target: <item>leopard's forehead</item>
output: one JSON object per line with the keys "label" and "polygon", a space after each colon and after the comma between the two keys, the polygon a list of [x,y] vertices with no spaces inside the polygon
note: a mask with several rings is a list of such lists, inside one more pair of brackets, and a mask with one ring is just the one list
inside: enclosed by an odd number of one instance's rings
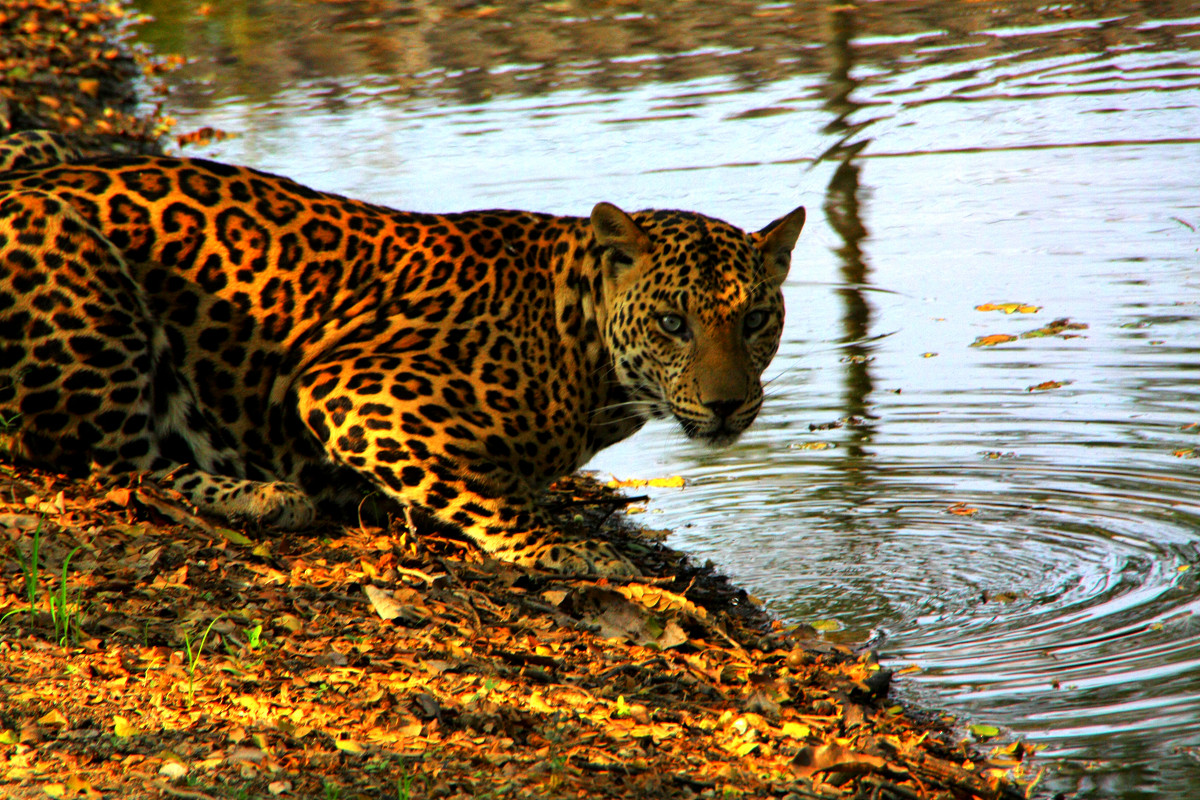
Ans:
{"label": "leopard's forehead", "polygon": [[657,269],[677,291],[685,293],[691,301],[706,307],[735,309],[755,299],[760,293],[766,277],[762,254],[748,233],[724,221],[693,212],[668,210],[635,213],[634,218],[652,239]]}

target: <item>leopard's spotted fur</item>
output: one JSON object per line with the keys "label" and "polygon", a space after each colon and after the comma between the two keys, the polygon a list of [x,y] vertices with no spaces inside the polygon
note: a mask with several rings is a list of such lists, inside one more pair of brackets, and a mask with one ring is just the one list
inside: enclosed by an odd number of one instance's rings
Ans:
{"label": "leopard's spotted fur", "polygon": [[546,483],[579,467],[595,452],[637,431],[649,417],[673,415],[689,436],[716,442],[734,437],[752,422],[762,401],[760,375],[777,348],[783,320],[782,285],[805,212],[796,210],[752,235],[701,214],[678,211],[625,212],[601,202],[587,219],[514,211],[424,214],[402,212],[308,189],[282,177],[196,159],[125,157],[66,164],[73,154],[48,135],[28,134],[1,147],[0,196],[0,413],[10,424],[5,440],[11,455],[62,466],[96,466],[111,472],[150,470],[208,511],[288,526],[304,526],[320,506],[353,510],[373,490],[460,530],[495,557],[561,571],[636,574],[633,566],[607,543],[565,539],[533,501]]}

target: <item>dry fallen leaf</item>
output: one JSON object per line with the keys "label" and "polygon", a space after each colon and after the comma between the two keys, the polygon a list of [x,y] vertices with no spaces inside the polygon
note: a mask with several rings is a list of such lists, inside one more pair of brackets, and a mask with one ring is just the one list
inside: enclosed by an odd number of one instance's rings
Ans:
{"label": "dry fallen leaf", "polygon": [[120,715],[113,716],[114,730],[114,734],[120,738],[128,738],[137,734],[141,731],[125,717]]}
{"label": "dry fallen leaf", "polygon": [[611,488],[641,488],[645,487],[662,488],[683,488],[685,485],[685,479],[679,476],[673,476],[665,478],[639,479],[615,479],[608,481],[607,486]]}
{"label": "dry fallen leaf", "polygon": [[39,725],[61,727],[69,727],[69,723],[66,717],[57,710],[51,710],[36,720]]}
{"label": "dry fallen leaf", "polygon": [[1016,341],[1017,337],[1005,334],[994,334],[991,335],[979,337],[969,346],[974,347],[989,347],[1008,342]]}
{"label": "dry fallen leaf", "polygon": [[992,303],[988,303],[976,306],[974,310],[983,311],[1000,311],[1006,314],[1019,313],[1028,314],[1037,313],[1042,307],[1010,302],[996,304]]}

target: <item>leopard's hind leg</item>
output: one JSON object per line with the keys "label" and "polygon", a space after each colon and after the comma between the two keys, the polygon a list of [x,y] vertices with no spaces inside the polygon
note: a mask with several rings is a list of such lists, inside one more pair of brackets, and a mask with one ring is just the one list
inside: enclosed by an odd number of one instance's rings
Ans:
{"label": "leopard's hind leg", "polygon": [[167,337],[148,312],[146,300],[118,250],[64,199],[42,191],[17,191],[0,198],[0,448],[11,456],[63,468],[95,468],[110,472],[149,471],[206,511],[292,527],[309,523],[316,513],[309,498],[292,483],[247,481],[243,461],[236,451],[219,443],[219,436],[198,426],[195,399],[173,370]]}

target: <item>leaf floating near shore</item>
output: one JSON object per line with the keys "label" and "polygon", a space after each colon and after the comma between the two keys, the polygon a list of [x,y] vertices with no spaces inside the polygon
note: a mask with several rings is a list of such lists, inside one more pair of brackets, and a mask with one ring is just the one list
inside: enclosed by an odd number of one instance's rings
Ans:
{"label": "leaf floating near shore", "polygon": [[978,311],[999,311],[1005,314],[1021,313],[1026,314],[1036,313],[1041,310],[1041,306],[1035,306],[1012,302],[1008,303],[987,303],[974,307]]}
{"label": "leaf floating near shore", "polygon": [[1070,381],[1057,381],[1051,380],[1027,387],[1027,392],[1032,392],[1045,391],[1060,388],[1070,383]]}
{"label": "leaf floating near shore", "polygon": [[969,346],[974,347],[989,347],[1008,342],[1016,341],[1018,337],[1005,334],[994,334],[991,335],[979,337]]}
{"label": "leaf floating near shore", "polygon": [[1062,318],[1053,321],[1040,328],[1024,332],[1016,336],[1005,334],[996,334],[979,337],[969,346],[974,347],[987,347],[1010,342],[1020,339],[1041,338],[1055,336],[1067,339],[1076,338],[1081,334],[1071,333],[1071,331],[1078,331],[1087,330],[1089,326],[1085,323],[1072,323],[1069,318]]}
{"label": "leaf floating near shore", "polygon": [[1069,318],[1062,318],[1053,321],[1041,328],[1020,334],[1021,339],[1054,336],[1060,336],[1064,338],[1076,338],[1077,334],[1069,334],[1068,331],[1087,330],[1089,326],[1084,323],[1072,323]]}
{"label": "leaf floating near shore", "polygon": [[818,441],[814,442],[794,443],[789,445],[789,449],[810,450],[821,450],[832,449],[836,446],[834,443],[828,442]]}
{"label": "leaf floating near shore", "polygon": [[662,488],[683,488],[686,484],[685,479],[680,476],[672,476],[664,478],[638,479],[618,479],[614,478],[606,484],[609,488],[641,488],[645,487]]}

